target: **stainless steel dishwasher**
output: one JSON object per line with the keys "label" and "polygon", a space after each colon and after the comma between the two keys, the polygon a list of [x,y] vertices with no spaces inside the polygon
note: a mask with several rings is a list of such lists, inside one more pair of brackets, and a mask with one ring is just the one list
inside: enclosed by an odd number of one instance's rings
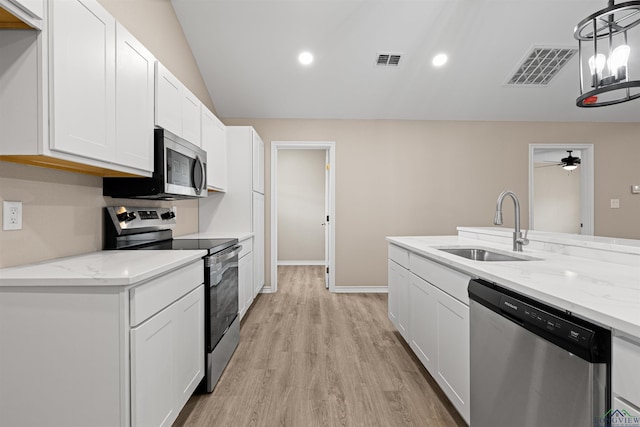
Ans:
{"label": "stainless steel dishwasher", "polygon": [[584,427],[588,426],[601,427],[608,425],[606,414],[610,407],[610,380],[611,338],[610,331],[506,289],[482,280],[471,280],[469,284],[470,308],[470,365],[471,377],[470,418],[472,427],[500,427],[505,426],[536,427]]}

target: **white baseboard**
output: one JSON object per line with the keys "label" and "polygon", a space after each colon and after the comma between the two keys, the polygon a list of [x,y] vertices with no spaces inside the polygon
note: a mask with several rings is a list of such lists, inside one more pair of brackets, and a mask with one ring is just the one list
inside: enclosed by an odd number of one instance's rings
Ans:
{"label": "white baseboard", "polygon": [[335,293],[388,293],[388,286],[336,286],[334,290]]}
{"label": "white baseboard", "polygon": [[314,266],[318,265],[322,266],[326,265],[324,260],[285,260],[287,261],[282,260],[277,262],[278,267],[279,266],[299,266],[310,265]]}

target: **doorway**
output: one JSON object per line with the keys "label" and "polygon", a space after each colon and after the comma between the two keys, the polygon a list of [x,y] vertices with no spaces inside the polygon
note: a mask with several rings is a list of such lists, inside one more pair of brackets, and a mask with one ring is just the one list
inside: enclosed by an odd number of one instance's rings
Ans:
{"label": "doorway", "polygon": [[[594,165],[593,144],[529,144],[529,226],[531,230],[593,235],[594,231]],[[580,165],[574,171],[567,171],[562,168],[561,159],[569,155],[568,150],[572,151],[572,156],[580,158]]]}
{"label": "doorway", "polygon": [[[279,201],[280,187],[291,183],[279,183],[279,159],[281,154],[285,153],[283,159],[290,153],[302,150],[320,152],[324,155],[324,161],[321,165],[324,175],[324,192],[323,211],[311,225],[315,230],[311,232],[315,235],[319,232],[324,238],[322,260],[316,260],[306,261],[312,264],[323,264],[325,273],[325,285],[331,293],[335,291],[335,142],[306,142],[272,141],[271,146],[271,249],[270,265],[272,293],[277,291],[278,266],[280,257],[279,244],[280,231],[278,226],[279,220],[280,204],[290,202],[285,199]],[[298,247],[297,254],[303,254],[302,248]],[[284,226],[282,230],[291,235],[291,230],[286,230]],[[297,236],[298,243],[302,240]],[[282,205],[283,210],[287,207]],[[309,220],[306,225],[309,227]]]}

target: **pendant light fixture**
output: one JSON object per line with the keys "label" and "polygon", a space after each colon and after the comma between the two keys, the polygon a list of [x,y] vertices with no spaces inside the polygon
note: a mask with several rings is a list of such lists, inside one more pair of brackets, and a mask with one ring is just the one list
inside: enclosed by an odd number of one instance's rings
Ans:
{"label": "pendant light fixture", "polygon": [[[615,5],[613,0],[609,0],[608,7],[596,12],[579,22],[574,31],[574,36],[578,41],[578,48],[580,79],[580,95],[575,102],[578,107],[596,107],[616,104],[632,100],[640,97],[640,80],[633,80],[629,64],[629,55],[640,55],[640,39],[632,40],[630,30],[640,24],[640,1],[629,1]],[[631,46],[632,41],[638,42],[637,46]]]}

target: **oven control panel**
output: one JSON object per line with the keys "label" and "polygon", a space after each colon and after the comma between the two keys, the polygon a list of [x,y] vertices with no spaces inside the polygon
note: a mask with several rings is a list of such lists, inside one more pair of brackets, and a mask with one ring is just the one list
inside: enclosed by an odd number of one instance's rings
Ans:
{"label": "oven control panel", "polygon": [[171,229],[176,223],[176,215],[175,208],[165,207],[155,207],[151,208],[145,207],[117,206],[106,207],[107,216],[107,220],[111,220],[116,229],[121,230],[135,230],[142,231],[154,229]]}

